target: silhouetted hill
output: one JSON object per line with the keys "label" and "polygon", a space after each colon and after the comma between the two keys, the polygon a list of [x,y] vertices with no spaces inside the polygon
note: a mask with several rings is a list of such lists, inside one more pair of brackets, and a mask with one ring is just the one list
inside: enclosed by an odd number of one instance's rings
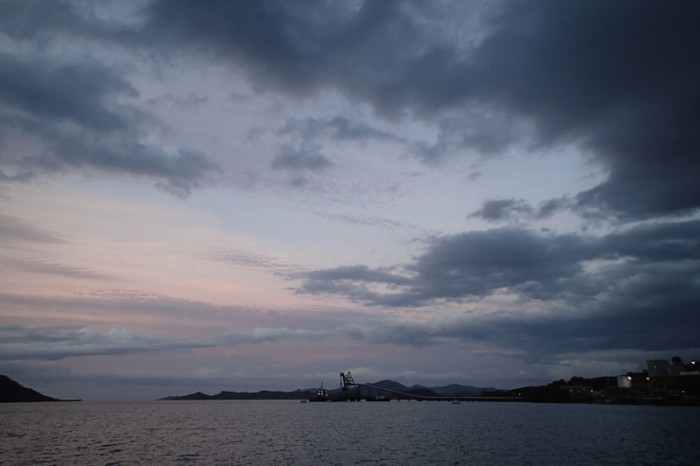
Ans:
{"label": "silhouetted hill", "polygon": [[307,399],[313,396],[315,392],[311,390],[297,390],[289,392],[263,390],[256,392],[243,392],[223,391],[215,395],[211,395],[201,392],[196,392],[191,394],[180,396],[170,396],[160,399],[161,401],[174,400],[265,400],[286,400]]}
{"label": "silhouetted hill", "polygon": [[[199,392],[181,396],[168,396],[160,400],[282,400],[308,399],[315,396],[316,389],[299,389],[291,392],[262,390],[257,392],[243,392],[223,391],[215,395],[209,395],[205,393]],[[485,393],[498,392],[498,390],[492,388],[476,387],[455,384],[439,387],[427,387],[419,385],[414,385],[410,387],[395,381],[387,379],[370,384],[372,386],[403,393],[428,397],[443,396],[449,397],[460,396],[480,396]],[[340,388],[328,390],[332,399],[338,399],[344,396]],[[366,387],[361,390],[362,396],[368,396],[374,393]]]}
{"label": "silhouetted hill", "polygon": [[211,396],[202,392],[196,392],[191,394],[180,396],[172,396],[166,398],[169,400],[206,400],[211,399]]}
{"label": "silhouetted hill", "polygon": [[44,395],[32,389],[25,387],[12,379],[4,375],[0,375],[0,402],[35,402],[56,401],[60,401],[60,400]]}
{"label": "silhouetted hill", "polygon": [[439,394],[432,390],[428,388],[409,388],[405,393],[412,395],[429,397],[433,397],[440,396]]}
{"label": "silhouetted hill", "polygon": [[372,384],[371,385],[382,388],[395,391],[402,392],[406,392],[411,389],[401,383],[386,379],[385,380],[379,381]]}
{"label": "silhouetted hill", "polygon": [[427,388],[440,395],[445,396],[463,397],[480,396],[485,393],[498,392],[500,390],[490,387],[480,387],[468,386],[457,384],[450,384],[450,385],[434,387],[423,387],[415,384],[412,388]]}
{"label": "silhouetted hill", "polygon": [[475,387],[456,384],[452,384],[445,386],[433,387],[429,387],[422,385],[415,384],[409,387],[398,382],[387,379],[371,384],[378,387],[410,394],[426,396],[479,396],[483,393],[487,392],[498,391],[496,389],[484,387]]}
{"label": "silhouetted hill", "polygon": [[[605,376],[591,378],[573,377],[569,381],[561,380],[555,381],[546,385],[522,387],[510,390],[502,390],[486,387],[477,387],[454,384],[436,387],[427,387],[419,385],[408,387],[398,382],[386,379],[368,385],[396,392],[433,398],[442,397],[449,400],[454,397],[483,397],[487,400],[500,401],[516,401],[570,403],[660,404],[700,405],[700,375],[690,374],[649,379],[646,373],[629,373],[632,388],[618,388],[617,377]],[[239,392],[223,391],[216,395],[210,395],[200,392],[182,396],[170,396],[162,400],[302,400],[313,398],[316,393],[315,389],[297,390],[288,392],[262,390],[258,392]],[[340,388],[329,390],[331,401],[346,401],[348,397]],[[378,396],[378,390],[364,385],[361,390],[361,398],[368,399]],[[396,394],[386,395],[391,398],[395,398]]]}

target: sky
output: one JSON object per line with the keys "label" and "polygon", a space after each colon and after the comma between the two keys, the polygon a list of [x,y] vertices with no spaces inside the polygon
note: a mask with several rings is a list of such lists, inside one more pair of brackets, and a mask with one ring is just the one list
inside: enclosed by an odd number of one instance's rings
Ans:
{"label": "sky", "polygon": [[579,376],[615,375],[644,368],[646,359],[695,358],[700,352],[700,130],[700,3],[637,0],[507,1],[209,1],[165,0],[61,1],[3,0],[0,4],[0,372],[51,396],[92,400],[150,399],[193,392],[281,390],[337,385],[339,372],[351,370],[357,382],[392,381],[433,386],[451,383],[510,388]]}

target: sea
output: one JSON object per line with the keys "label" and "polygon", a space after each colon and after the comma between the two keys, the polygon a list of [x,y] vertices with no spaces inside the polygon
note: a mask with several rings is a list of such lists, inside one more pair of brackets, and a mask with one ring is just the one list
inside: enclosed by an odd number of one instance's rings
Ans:
{"label": "sea", "polygon": [[542,465],[550,464],[623,465],[700,465],[700,407],[692,407],[480,402],[409,401],[301,403],[297,401],[152,401],[148,402],[89,402],[0,404],[0,465],[169,465],[192,464],[219,465]]}

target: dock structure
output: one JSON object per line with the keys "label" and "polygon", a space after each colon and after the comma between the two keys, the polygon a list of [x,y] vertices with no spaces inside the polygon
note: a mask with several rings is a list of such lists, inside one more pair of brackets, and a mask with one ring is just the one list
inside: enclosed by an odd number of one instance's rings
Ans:
{"label": "dock structure", "polygon": [[344,399],[348,401],[359,401],[362,399],[362,395],[361,390],[362,384],[357,384],[354,380],[349,370],[347,373],[340,372],[340,386],[343,393]]}
{"label": "dock structure", "polygon": [[520,397],[494,396],[460,396],[430,396],[408,393],[385,388],[370,384],[359,383],[355,382],[349,370],[347,373],[340,372],[340,384],[343,395],[343,400],[348,401],[357,401],[375,399],[372,397],[363,397],[362,388],[365,388],[370,394],[374,392],[393,399],[402,400],[431,401],[450,401],[454,402],[459,401],[512,401],[528,401]]}

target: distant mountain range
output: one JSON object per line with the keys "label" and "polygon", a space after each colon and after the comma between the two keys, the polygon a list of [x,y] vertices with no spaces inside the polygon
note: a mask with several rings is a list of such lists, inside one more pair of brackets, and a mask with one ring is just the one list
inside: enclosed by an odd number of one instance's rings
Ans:
{"label": "distant mountain range", "polygon": [[[446,399],[477,397],[482,400],[495,401],[521,401],[553,403],[657,404],[686,405],[700,405],[700,377],[697,373],[676,377],[668,376],[655,378],[650,382],[646,373],[627,373],[632,387],[618,387],[617,377],[604,376],[591,378],[573,377],[568,381],[560,380],[552,382],[546,385],[522,387],[509,390],[501,390],[490,387],[477,387],[455,384],[432,387],[417,385],[408,386],[392,380],[383,380],[363,386],[361,394],[363,398],[368,400],[377,399],[379,394],[371,387],[376,387],[390,391],[427,398],[442,397]],[[197,392],[188,395],[167,397],[160,400],[304,400],[316,397],[317,387],[290,391],[273,391],[243,392],[223,391],[215,395]],[[0,402],[26,402],[79,401],[81,400],[61,400],[48,396],[26,387],[4,375],[0,375]],[[341,400],[345,394],[339,389],[328,390],[331,400]]]}
{"label": "distant mountain range", "polygon": [[[412,395],[418,399],[434,399],[443,397],[447,399],[472,398],[478,397],[481,401],[520,401],[550,403],[589,403],[624,404],[700,405],[700,374],[687,374],[683,376],[667,376],[657,377],[650,381],[647,373],[627,373],[631,386],[619,387],[617,377],[605,376],[591,378],[573,377],[568,381],[560,380],[544,385],[522,387],[509,390],[500,390],[490,387],[477,387],[455,384],[432,387],[417,385],[408,386],[392,380],[383,380],[370,384],[364,384],[361,389],[361,398],[368,400],[378,399],[381,395],[375,388],[385,389],[392,397],[400,393]],[[288,392],[261,391],[253,393],[224,391],[215,396],[199,392],[183,396],[176,396],[164,398],[170,400],[228,400],[261,399],[309,399],[314,401],[317,389],[307,389]],[[328,391],[328,399],[333,400],[343,400],[346,395],[338,388]]]}
{"label": "distant mountain range", "polygon": [[406,393],[417,394],[422,394],[416,392],[428,390],[431,393],[426,396],[442,396],[459,397],[482,396],[488,393],[501,392],[501,390],[491,387],[478,387],[455,384],[451,384],[444,386],[429,387],[415,384],[409,387],[398,382],[390,380],[383,380],[370,385]]}
{"label": "distant mountain range", "polygon": [[288,392],[280,391],[270,391],[264,390],[256,392],[243,392],[223,391],[215,395],[211,395],[201,392],[196,392],[191,394],[180,396],[168,396],[159,400],[284,400],[307,399],[315,394],[315,390],[311,389],[303,390],[299,389],[297,390]]}
{"label": "distant mountain range", "polygon": [[44,395],[32,389],[25,387],[7,376],[3,375],[0,375],[0,402],[35,402],[60,401],[60,400]]}
{"label": "distant mountain range", "polygon": [[[427,387],[419,385],[406,386],[401,383],[386,379],[369,385],[399,392],[415,395],[461,397],[480,396],[490,393],[500,393],[501,390],[490,387],[475,387],[456,384],[434,387]],[[277,399],[282,400],[307,399],[315,396],[317,389],[312,388],[289,391],[273,391],[243,392],[223,391],[215,395],[210,395],[200,392],[179,396],[168,396],[159,400],[250,400]],[[340,388],[328,391],[333,395],[340,392]],[[369,391],[363,388],[363,392]]]}

